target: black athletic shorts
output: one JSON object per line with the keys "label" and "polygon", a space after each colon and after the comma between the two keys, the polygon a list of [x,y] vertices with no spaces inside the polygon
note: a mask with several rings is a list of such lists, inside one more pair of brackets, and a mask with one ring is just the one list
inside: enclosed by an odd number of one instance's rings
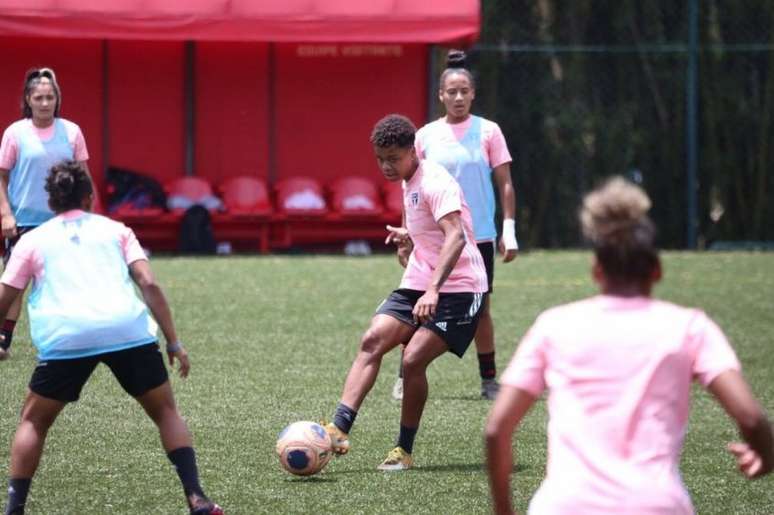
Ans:
{"label": "black athletic shorts", "polygon": [[[437,334],[447,344],[449,351],[460,357],[463,356],[475,334],[480,316],[483,293],[440,293],[435,316],[430,320],[420,325]],[[416,328],[421,326],[414,322],[412,312],[415,305],[424,292],[410,289],[399,289],[392,292],[376,310],[376,314],[383,314],[391,316]]]}
{"label": "black athletic shorts", "polygon": [[493,240],[489,242],[485,242],[477,243],[477,246],[481,254],[484,261],[487,276],[488,288],[488,293],[492,293],[493,289],[494,271],[494,267],[496,244]]}
{"label": "black athletic shorts", "polygon": [[149,344],[97,355],[70,359],[56,359],[40,361],[33,372],[29,385],[31,391],[41,396],[63,402],[74,402],[78,400],[83,387],[98,364],[102,362],[108,366],[124,390],[133,397],[137,397],[161,385],[168,380],[168,375],[158,343],[154,342]]}
{"label": "black athletic shorts", "polygon": [[21,227],[17,226],[17,235],[13,238],[5,238],[5,248],[3,256],[3,264],[6,266],[10,258],[13,248],[18,242],[21,236],[26,233],[36,228],[38,226],[25,226]]}

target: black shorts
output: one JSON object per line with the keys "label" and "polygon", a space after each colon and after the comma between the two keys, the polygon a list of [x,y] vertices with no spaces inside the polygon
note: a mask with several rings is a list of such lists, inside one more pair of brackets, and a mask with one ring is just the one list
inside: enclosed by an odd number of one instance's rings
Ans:
{"label": "black shorts", "polygon": [[435,316],[430,320],[420,325],[414,322],[412,312],[415,305],[424,292],[410,289],[399,289],[392,292],[376,310],[376,314],[385,314],[408,324],[415,328],[424,327],[434,332],[447,344],[449,351],[460,357],[463,356],[475,334],[480,316],[484,293],[440,293]]}
{"label": "black shorts", "polygon": [[5,238],[5,248],[3,256],[3,264],[6,266],[10,258],[13,248],[18,242],[22,235],[34,229],[39,226],[23,226],[21,227],[17,226],[17,235],[13,238]]}
{"label": "black shorts", "polygon": [[102,362],[108,366],[124,390],[133,397],[137,397],[161,385],[168,380],[168,375],[158,343],[152,343],[113,352],[79,358],[40,361],[33,372],[29,385],[30,390],[40,396],[64,402],[74,402],[78,400],[83,387],[98,364]]}
{"label": "black shorts", "polygon": [[488,288],[488,293],[492,293],[493,289],[495,253],[496,245],[494,241],[482,242],[476,244],[481,254],[484,261],[487,276]]}

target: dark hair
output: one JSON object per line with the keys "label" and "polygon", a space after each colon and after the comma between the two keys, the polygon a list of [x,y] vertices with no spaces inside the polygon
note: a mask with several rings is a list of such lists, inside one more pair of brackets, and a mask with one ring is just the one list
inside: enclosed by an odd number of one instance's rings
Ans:
{"label": "dark hair", "polygon": [[394,146],[401,148],[408,148],[414,146],[416,128],[409,118],[398,114],[390,114],[378,121],[374,127],[370,139],[371,143],[378,147],[383,148]]}
{"label": "dark hair", "polygon": [[448,76],[453,73],[462,73],[469,79],[471,87],[475,89],[475,80],[472,73],[465,67],[467,57],[464,51],[452,49],[448,51],[446,62],[446,68],[441,74],[439,82],[439,89],[443,90],[445,82]]}
{"label": "dark hair", "polygon": [[93,193],[93,186],[90,177],[82,164],[73,160],[67,160],[54,165],[51,169],[46,179],[45,188],[49,195],[49,206],[56,214],[73,209],[81,209],[85,198]]}
{"label": "dark hair", "polygon": [[583,232],[593,245],[596,257],[606,276],[612,281],[622,283],[645,282],[649,280],[659,263],[658,252],[655,246],[656,229],[647,214],[652,202],[641,188],[619,176],[608,180],[601,186],[585,196],[580,212],[580,218]]}
{"label": "dark hair", "polygon": [[56,96],[56,105],[54,113],[54,117],[59,117],[61,105],[61,92],[54,71],[50,68],[35,68],[28,70],[25,76],[21,104],[22,116],[25,118],[32,118],[32,110],[27,101],[27,97],[31,94],[35,87],[36,87],[45,81],[51,84],[53,90]]}

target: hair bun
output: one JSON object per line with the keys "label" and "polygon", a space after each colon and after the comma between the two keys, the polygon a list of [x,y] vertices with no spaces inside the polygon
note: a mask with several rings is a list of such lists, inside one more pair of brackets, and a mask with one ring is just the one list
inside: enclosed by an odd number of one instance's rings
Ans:
{"label": "hair bun", "polygon": [[447,68],[465,68],[466,62],[466,53],[461,50],[452,49],[448,52],[446,60]]}
{"label": "hair bun", "polygon": [[598,241],[610,237],[619,232],[628,230],[635,226],[643,220],[651,206],[651,201],[641,188],[620,177],[614,177],[606,182],[602,187],[589,194],[585,197],[581,211],[581,221],[584,234],[593,241]]}

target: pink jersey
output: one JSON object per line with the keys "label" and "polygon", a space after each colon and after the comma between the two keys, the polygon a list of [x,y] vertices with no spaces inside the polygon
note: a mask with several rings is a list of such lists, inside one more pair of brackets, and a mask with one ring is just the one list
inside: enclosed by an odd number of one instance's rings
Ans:
{"label": "pink jersey", "polygon": [[609,513],[646,515],[665,514],[676,515],[693,513],[692,503],[680,477],[679,460],[688,418],[691,383],[694,378],[706,388],[721,372],[741,369],[736,356],[720,328],[704,312],[644,297],[625,298],[602,295],[548,310],[540,315],[523,340],[501,380],[503,384],[519,388],[537,396],[548,388],[548,462],[545,480],[531,501],[530,514],[592,514]]}
{"label": "pink jersey", "polygon": [[[461,141],[472,123],[473,117],[469,116],[465,121],[455,124],[447,123],[446,116],[427,124],[418,130],[415,139],[415,148],[420,159],[425,159],[427,147],[434,143],[446,141]],[[482,156],[491,168],[495,168],[500,165],[512,161],[504,136],[498,124],[481,117],[481,146]]]}
{"label": "pink jersey", "polygon": [[427,289],[438,262],[445,236],[437,222],[444,216],[453,212],[460,212],[466,241],[465,246],[455,266],[441,287],[439,292],[468,292],[473,293],[486,292],[488,288],[485,266],[474,240],[470,213],[459,186],[452,176],[441,165],[428,161],[422,161],[411,179],[403,184],[406,226],[414,244],[414,249],[409,259],[400,287],[422,291]]}
{"label": "pink jersey", "polygon": [[[41,129],[34,126],[31,119],[27,118],[13,123],[4,132],[0,146],[0,169],[11,170],[17,162],[19,149],[18,146],[19,137],[17,135],[18,131],[24,128],[31,128],[41,141],[46,141],[51,139],[54,135],[56,125],[52,124],[48,127]],[[87,161],[89,157],[84,137],[78,125],[66,119],[58,118],[63,122],[67,136],[68,141],[72,147],[75,160],[80,161]]]}

